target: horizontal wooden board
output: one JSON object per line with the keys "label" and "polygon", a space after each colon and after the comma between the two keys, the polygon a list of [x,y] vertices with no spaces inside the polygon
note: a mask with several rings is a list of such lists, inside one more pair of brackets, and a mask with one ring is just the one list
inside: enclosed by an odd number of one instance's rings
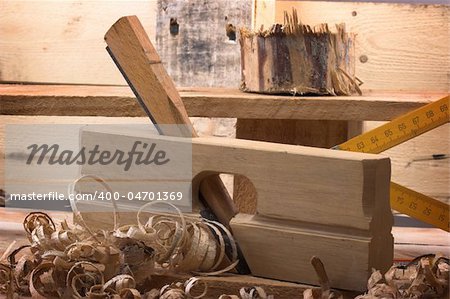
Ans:
{"label": "horizontal wooden board", "polygon": [[[218,10],[219,5],[208,4],[219,12],[202,19],[202,8],[186,16],[181,2],[162,8],[158,12],[158,1],[58,1],[16,1],[9,0],[0,2],[0,9],[3,13],[0,22],[0,81],[73,83],[96,84],[126,84],[104,49],[103,35],[119,16],[137,14],[151,38],[155,40],[157,27],[163,31],[159,35],[161,42],[158,47],[163,57],[167,57],[167,66],[179,82],[209,85],[215,83],[233,87],[236,81],[238,44],[227,40],[224,26],[229,22],[239,27],[248,23],[250,12],[244,9],[236,11],[232,5],[225,5],[225,9]],[[302,20],[309,24],[346,22],[349,30],[359,35],[356,44],[357,74],[365,83],[362,87],[366,90],[427,90],[448,91],[449,50],[448,33],[449,7],[445,5],[419,4],[334,2],[312,1],[256,0],[251,15],[256,27],[263,23],[268,25],[281,20],[284,9],[290,10],[292,5],[297,7]],[[166,12],[176,14],[180,28],[178,39],[169,34],[169,17]],[[207,33],[209,19],[213,20],[217,35]],[[194,26],[199,19],[203,21],[200,29]],[[236,74],[220,80],[222,75],[231,73]],[[208,36],[207,44],[202,36],[203,32]]]}
{"label": "horizontal wooden board", "polygon": [[[180,90],[180,94],[188,112],[189,116],[242,118],[255,119],[306,119],[329,120],[389,120],[446,95],[445,93],[400,93],[396,92],[371,94],[364,96],[332,97],[328,96],[320,97],[264,95],[242,92],[236,89],[210,88],[185,88]],[[107,86],[45,85],[28,85],[0,84],[0,114],[13,115],[110,116],[145,116],[129,87]]]}
{"label": "horizontal wooden board", "polygon": [[450,239],[448,233],[440,229],[434,228],[403,227],[402,227],[393,227],[392,232],[395,241],[394,248],[394,261],[403,261],[402,262],[410,260],[418,256],[431,253],[448,255],[450,251]]}
{"label": "horizontal wooden board", "polygon": [[[409,92],[414,91],[435,91],[448,92],[450,63],[449,32],[449,15],[450,7],[446,5],[418,4],[341,2],[271,0],[256,0],[255,5],[255,19],[254,24],[257,29],[263,23],[266,27],[275,22],[283,22],[283,11],[291,12],[292,6],[296,8],[302,23],[310,25],[316,25],[320,23],[330,23],[330,28],[334,28],[333,24],[345,22],[348,31],[357,34],[355,47],[356,65],[356,76],[365,83],[361,86],[363,90],[393,90]],[[276,16],[271,20],[274,10]]]}
{"label": "horizontal wooden board", "polygon": [[59,83],[110,84],[127,84],[106,51],[103,37],[109,27],[120,17],[126,15],[138,15],[150,37],[154,40],[156,28],[156,1],[104,1],[100,0],[92,1],[0,1],[0,9],[2,16],[0,23],[0,81],[52,82]]}

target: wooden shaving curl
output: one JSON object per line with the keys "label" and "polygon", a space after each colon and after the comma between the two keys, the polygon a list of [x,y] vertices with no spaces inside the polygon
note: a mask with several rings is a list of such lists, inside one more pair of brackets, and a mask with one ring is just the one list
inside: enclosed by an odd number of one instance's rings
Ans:
{"label": "wooden shaving curl", "polygon": [[83,298],[88,292],[92,286],[99,284],[104,284],[104,277],[103,272],[98,266],[91,262],[87,261],[81,261],[75,263],[68,272],[66,278],[66,286],[70,286],[72,291],[75,298]]}
{"label": "wooden shaving curl", "polygon": [[31,272],[29,285],[29,289],[31,294],[33,298],[39,299],[44,298],[55,298],[62,297],[62,294],[59,289],[55,281],[55,267],[53,263],[49,262],[45,262],[40,264]]}
{"label": "wooden shaving curl", "polygon": [[11,267],[7,265],[0,263],[0,292],[8,295],[9,297],[15,290],[15,286],[14,282],[15,282],[12,271]]}

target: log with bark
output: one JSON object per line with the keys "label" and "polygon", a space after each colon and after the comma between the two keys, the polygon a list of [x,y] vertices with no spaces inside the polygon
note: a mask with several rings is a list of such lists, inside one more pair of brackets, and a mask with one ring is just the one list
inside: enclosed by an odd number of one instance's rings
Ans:
{"label": "log with bark", "polygon": [[352,95],[357,93],[361,94],[359,87],[361,81],[355,77],[355,35],[347,32],[344,24],[336,25],[336,32],[332,32],[326,24],[321,24],[313,28],[300,22],[294,9],[291,15],[285,13],[285,25],[276,24],[267,30],[261,29],[257,31],[251,31],[245,28],[240,29],[241,61],[241,87],[243,91],[276,94]]}

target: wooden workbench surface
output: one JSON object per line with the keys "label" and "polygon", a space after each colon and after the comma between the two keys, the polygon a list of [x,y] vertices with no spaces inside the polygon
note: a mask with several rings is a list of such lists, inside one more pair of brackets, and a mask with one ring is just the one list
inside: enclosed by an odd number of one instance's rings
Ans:
{"label": "wooden workbench surface", "polygon": [[[347,96],[343,97],[327,96],[316,97],[306,96],[265,95],[241,92],[237,89],[211,88],[181,88],[180,93],[188,112],[189,116],[245,118],[250,119],[309,119],[332,120],[374,120],[379,121],[390,120],[400,115],[447,95],[443,93],[409,94],[396,92],[371,94],[362,96]],[[91,116],[145,116],[128,86],[63,85],[34,85],[0,84],[0,114],[4,115]]]}

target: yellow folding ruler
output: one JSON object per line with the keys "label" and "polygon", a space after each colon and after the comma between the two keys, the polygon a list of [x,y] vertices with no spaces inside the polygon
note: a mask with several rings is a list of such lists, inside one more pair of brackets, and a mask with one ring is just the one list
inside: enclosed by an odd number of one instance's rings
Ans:
{"label": "yellow folding ruler", "polygon": [[[347,141],[335,147],[335,149],[368,153],[379,153],[433,129],[450,121],[449,111],[450,103],[450,97],[448,96],[426,105],[416,110],[410,112],[383,125]],[[405,214],[446,231],[450,231],[449,214],[449,205],[398,184],[391,182],[390,195],[391,208],[396,210],[401,213]]]}

